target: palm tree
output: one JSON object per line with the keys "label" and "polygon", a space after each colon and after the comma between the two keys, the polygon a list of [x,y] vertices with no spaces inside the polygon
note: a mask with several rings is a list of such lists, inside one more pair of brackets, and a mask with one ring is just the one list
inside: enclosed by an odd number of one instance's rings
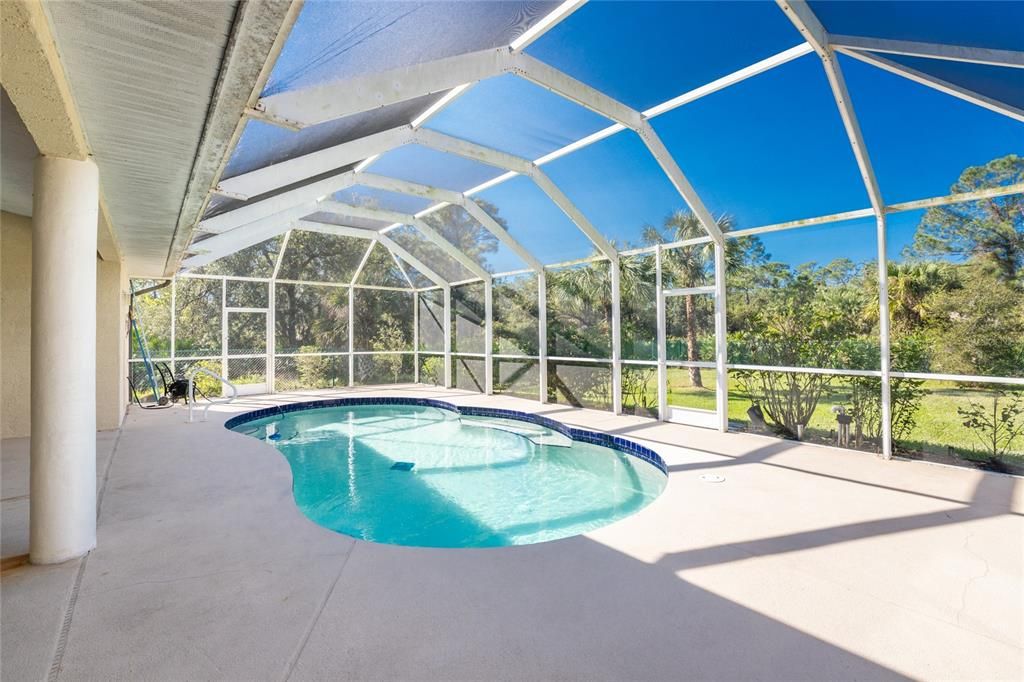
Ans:
{"label": "palm tree", "polygon": [[[907,332],[920,328],[927,313],[927,296],[935,291],[948,291],[958,286],[955,274],[949,266],[943,263],[916,262],[906,263],[891,263],[887,265],[890,315],[892,321],[897,330]],[[873,302],[875,313],[878,309],[876,293]]]}
{"label": "palm tree", "polygon": [[[593,340],[608,333],[610,329],[612,310],[611,279],[606,261],[596,261],[586,265],[557,270],[548,277],[548,301],[558,314],[549,316],[549,329],[586,350],[597,353],[603,352],[600,348],[587,347],[596,345]],[[651,274],[647,263],[640,259],[624,259],[620,260],[620,300],[646,300],[654,297]]]}
{"label": "palm tree", "polygon": [[[663,272],[668,273],[679,288],[705,286],[714,275],[714,242],[700,244],[664,251],[662,263]],[[678,210],[666,217],[661,228],[650,226],[644,228],[643,239],[648,245],[663,244],[702,237],[708,235],[698,217],[689,211]],[[697,316],[696,301],[692,293],[684,296],[686,319],[687,360],[693,362],[699,360],[697,332]],[[703,387],[699,367],[689,367],[691,384],[696,387]],[[722,214],[716,221],[722,233],[732,229],[732,219]]]}

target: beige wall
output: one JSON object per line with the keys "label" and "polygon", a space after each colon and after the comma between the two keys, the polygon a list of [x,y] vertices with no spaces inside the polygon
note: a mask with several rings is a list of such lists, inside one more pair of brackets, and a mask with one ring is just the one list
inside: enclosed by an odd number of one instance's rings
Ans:
{"label": "beige wall", "polygon": [[[0,336],[0,402],[0,438],[26,437],[30,434],[31,258],[31,219],[0,211]],[[97,260],[97,373],[96,392],[98,429],[113,429],[120,425],[127,405],[127,277],[121,263]],[[74,334],[69,334],[68,343],[74,342]]]}
{"label": "beige wall", "polygon": [[121,263],[97,260],[97,350],[96,358],[97,380],[96,390],[97,410],[97,428],[102,430],[119,428],[127,406],[127,329],[128,285],[126,273]]}
{"label": "beige wall", "polygon": [[31,251],[31,219],[0,211],[0,385],[0,438],[29,436],[30,387]]}

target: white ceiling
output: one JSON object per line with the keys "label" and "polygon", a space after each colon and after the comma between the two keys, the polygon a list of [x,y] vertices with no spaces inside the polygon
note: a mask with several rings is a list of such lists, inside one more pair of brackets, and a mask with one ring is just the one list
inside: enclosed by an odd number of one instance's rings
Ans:
{"label": "white ceiling", "polygon": [[[56,41],[90,148],[100,171],[102,187],[116,235],[130,273],[163,272],[221,67],[238,4],[233,0],[126,2],[106,0],[47,2]],[[4,158],[6,191],[7,155],[5,138]]]}

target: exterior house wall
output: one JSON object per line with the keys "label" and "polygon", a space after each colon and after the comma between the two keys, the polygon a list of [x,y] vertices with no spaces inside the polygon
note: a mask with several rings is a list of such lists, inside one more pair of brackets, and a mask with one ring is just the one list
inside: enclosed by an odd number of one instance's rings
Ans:
{"label": "exterior house wall", "polygon": [[0,385],[0,438],[28,437],[30,429],[30,351],[32,231],[30,218],[0,211]]}
{"label": "exterior house wall", "polygon": [[[2,211],[0,215],[0,385],[0,438],[28,437],[30,432],[30,398],[32,239],[31,218]],[[127,276],[121,262],[97,260],[97,376],[96,389],[97,429],[114,429],[120,426],[127,404]],[[74,343],[74,334],[69,332],[68,343]]]}

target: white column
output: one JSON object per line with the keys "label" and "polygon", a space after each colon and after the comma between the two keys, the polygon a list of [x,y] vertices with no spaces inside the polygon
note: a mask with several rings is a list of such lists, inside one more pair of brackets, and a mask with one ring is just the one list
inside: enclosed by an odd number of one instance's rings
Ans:
{"label": "white column", "polygon": [[413,299],[414,309],[413,322],[414,326],[413,333],[413,337],[414,375],[414,383],[420,383],[420,365],[419,342],[419,292],[414,290]]}
{"label": "white column", "polygon": [[30,559],[35,564],[59,563],[82,555],[96,547],[96,274],[98,207],[98,170],[93,162],[39,156],[35,163],[33,211],[31,392]]}
{"label": "white column", "polygon": [[350,284],[348,291],[348,386],[351,387],[355,386],[354,379],[355,364],[354,347],[354,284]]}
{"label": "white column", "polygon": [[610,260],[612,319],[611,327],[612,339],[612,394],[613,414],[622,414],[622,391],[621,330],[620,271],[619,259],[617,257]]}
{"label": "white column", "polygon": [[443,288],[444,298],[444,309],[443,330],[444,342],[443,346],[444,356],[444,379],[443,384],[445,388],[451,388],[453,384],[452,365],[452,354],[451,349],[452,345],[451,310],[452,298],[450,285]]}
{"label": "white column", "polygon": [[728,432],[728,390],[727,353],[726,265],[724,244],[716,243],[714,248],[715,268],[715,326],[716,400],[717,416],[720,431]]}
{"label": "white column", "polygon": [[268,288],[268,301],[266,343],[267,352],[266,355],[266,373],[267,389],[269,393],[276,393],[276,383],[276,282],[273,280],[267,284]]}
{"label": "white column", "polygon": [[548,377],[547,354],[547,301],[546,272],[542,270],[537,273],[538,291],[538,338],[539,344],[538,348],[539,366],[539,402],[548,403]]}
{"label": "white column", "polygon": [[491,280],[484,280],[485,294],[485,336],[484,340],[485,348],[485,395],[493,395],[493,284]]}
{"label": "white column", "polygon": [[666,346],[667,340],[665,302],[662,283],[663,277],[663,255],[662,246],[658,244],[655,252],[656,262],[656,309],[657,345],[658,415],[659,420],[667,422],[669,415],[667,392],[667,351]]}
{"label": "white column", "polygon": [[877,216],[877,239],[880,328],[881,409],[882,445],[882,456],[887,459],[892,458],[891,395],[891,378],[890,321],[887,266],[886,219],[884,213]]}

